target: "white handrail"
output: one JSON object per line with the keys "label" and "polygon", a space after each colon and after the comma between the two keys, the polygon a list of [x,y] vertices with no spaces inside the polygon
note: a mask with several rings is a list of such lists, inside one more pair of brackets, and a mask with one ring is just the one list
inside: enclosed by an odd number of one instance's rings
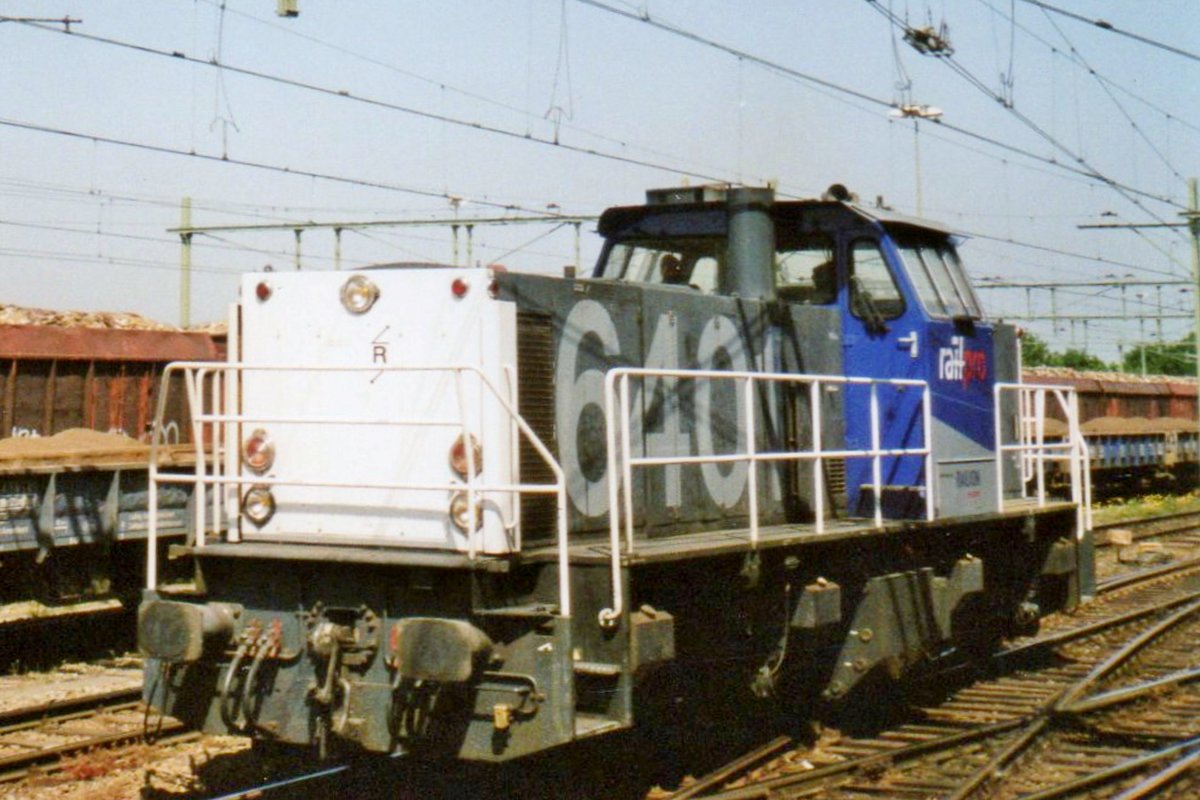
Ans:
{"label": "white handrail", "polygon": [[[999,382],[994,385],[997,490],[997,500],[1002,508],[1005,499],[1004,468],[1005,454],[1016,453],[1019,458],[1021,498],[1028,498],[1027,483],[1035,481],[1035,498],[1040,508],[1047,504],[1046,462],[1067,461],[1071,487],[1071,502],[1076,505],[1078,517],[1077,536],[1092,528],[1090,464],[1088,449],[1080,428],[1078,395],[1073,386]],[[1048,399],[1053,399],[1067,421],[1067,435],[1063,441],[1045,441],[1045,424]],[[1006,392],[1017,394],[1016,443],[1006,444],[1001,400]]]}
{"label": "white handrail", "polygon": [[[499,390],[479,367],[468,365],[434,365],[412,366],[388,365],[354,366],[176,362],[164,369],[154,428],[151,435],[147,588],[157,587],[157,493],[159,484],[192,484],[195,494],[196,547],[204,548],[206,532],[219,533],[222,523],[221,491],[230,486],[240,488],[246,484],[414,491],[444,490],[466,492],[469,520],[474,520],[483,494],[506,494],[514,498],[511,509],[519,509],[520,494],[552,494],[556,495],[560,615],[571,616],[566,485],[562,467],[516,409],[516,385],[510,385],[508,394]],[[526,439],[553,474],[552,483],[484,483],[476,476],[474,447],[466,446],[467,476],[465,483],[437,482],[350,482],[259,477],[250,479],[238,472],[229,433],[236,424],[281,422],[311,425],[369,425],[395,427],[438,426],[458,428],[469,443],[468,410],[463,378],[470,373],[484,390],[508,416],[510,429]],[[457,409],[457,417],[411,417],[375,418],[324,416],[257,415],[242,413],[236,394],[243,374],[249,372],[374,373],[445,373],[453,376],[457,402],[447,404]],[[191,417],[196,454],[195,467],[191,474],[159,471],[158,457],[171,378],[181,374]],[[469,561],[478,558],[478,530],[472,525],[466,534]],[[211,431],[212,459],[205,458],[206,431]],[[212,488],[211,524],[207,518],[206,493]],[[517,523],[515,518],[504,525],[507,530]],[[211,400],[205,403],[207,381]],[[519,437],[512,442],[514,451],[519,445]]]}
{"label": "white handrail", "polygon": [[[605,376],[605,409],[610,530],[610,561],[613,605],[600,611],[601,625],[613,625],[624,611],[621,534],[624,527],[625,553],[634,553],[632,502],[632,468],[714,463],[748,463],[748,511],[751,548],[758,547],[759,529],[756,474],[759,463],[813,461],[815,533],[824,533],[825,516],[823,467],[828,458],[871,458],[875,526],[882,527],[882,458],[902,456],[923,456],[927,521],[935,517],[931,439],[932,423],[931,395],[927,381],[915,379],[879,379],[848,376],[738,371],[622,367],[609,370]],[[643,379],[647,377],[744,381],[743,413],[739,423],[746,432],[746,451],[742,453],[633,457],[630,439],[630,379]],[[809,385],[810,423],[813,439],[812,450],[757,451],[754,392],[758,383]],[[866,386],[870,388],[871,448],[864,449],[824,450],[821,441],[821,388],[828,385],[845,386]],[[924,446],[909,448],[882,448],[877,387],[881,385],[921,389]]]}

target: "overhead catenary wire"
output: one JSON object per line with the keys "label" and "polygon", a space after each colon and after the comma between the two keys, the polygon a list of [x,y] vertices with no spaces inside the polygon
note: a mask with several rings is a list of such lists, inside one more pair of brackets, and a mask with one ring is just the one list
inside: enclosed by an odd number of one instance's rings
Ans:
{"label": "overhead catenary wire", "polygon": [[986,240],[1079,259],[1111,266],[1133,269],[1174,278],[1179,277],[1176,273],[1165,270],[1160,270],[1140,264],[1133,264],[1106,258],[1102,256],[1077,253],[1054,247],[1026,242],[1007,237],[965,230],[957,231],[967,237]]}
{"label": "overhead catenary wire", "polygon": [[[667,164],[538,136],[473,120],[469,120],[353,93],[344,89],[337,89],[220,61],[215,57],[206,59],[188,55],[180,51],[170,51],[116,39],[71,31],[69,35],[77,39],[127,49],[149,55],[174,59],[256,79],[409,115],[432,121],[580,154],[674,174],[685,173],[706,181],[722,182],[727,179],[723,176],[703,172],[678,164]],[[67,33],[41,24],[23,23],[27,27],[51,33]],[[767,182],[765,178],[757,178],[761,182]]]}
{"label": "overhead catenary wire", "polygon": [[[1066,164],[1056,163],[1052,161],[1047,161],[1044,159],[1038,159],[1048,164],[1053,164],[1057,167],[1069,167],[1072,165]],[[1093,178],[1090,173],[1081,170],[1076,172],[1080,177],[1087,179]],[[996,239],[1009,244],[1020,244],[1010,238],[1006,240]],[[1083,258],[1085,257],[1093,261],[1098,261],[1094,257],[1088,256],[1082,256],[1078,254],[1070,254]],[[1099,259],[1100,262],[1105,263],[1119,264],[1121,262],[1115,262],[1103,259]],[[989,142],[989,147],[996,143]],[[949,141],[948,137],[946,140]]]}
{"label": "overhead catenary wire", "polygon": [[[895,108],[893,102],[786,66],[714,40],[651,16],[646,12],[627,11],[597,0],[576,0],[581,3],[655,28],[747,61],[773,72],[805,83],[842,94],[878,107]],[[1130,194],[1159,202],[1183,210],[1184,206],[1168,197],[1127,185],[1103,174],[1086,164],[1078,166],[1003,142],[996,138],[939,119],[932,121],[939,126],[984,143],[1088,178],[1098,183]],[[874,6],[877,0],[866,0]]]}
{"label": "overhead catenary wire", "polygon": [[1089,18],[1083,15],[1052,5],[1041,0],[1021,0],[1049,12],[1055,13],[1131,39],[1152,47],[1195,61],[1200,61],[1200,54],[1160,42],[1145,36],[1119,28],[1104,20]]}
{"label": "overhead catenary wire", "polygon": [[[116,193],[94,188],[73,187],[68,185],[0,177],[0,186],[8,185],[19,191],[11,192],[12,196],[46,200],[50,202],[77,202],[101,200],[110,204],[137,204],[179,209],[179,199],[127,193]],[[234,201],[192,197],[192,209],[281,223],[293,221],[288,215],[322,213],[345,215],[351,213],[381,214],[393,217],[410,212],[407,210],[382,210],[375,205],[367,208],[334,206],[300,206],[296,205],[276,206],[259,203],[241,203]],[[163,226],[155,221],[141,224],[158,228]],[[73,196],[69,200],[55,199],[57,195]]]}
{"label": "overhead catenary wire", "polygon": [[[937,59],[986,96],[996,101],[1015,119],[1046,142],[1052,147],[1095,175],[1097,180],[1113,189],[1127,200],[1154,219],[1161,222],[1166,222],[1142,203],[1135,194],[1124,189],[1118,182],[1104,174],[1090,164],[1086,158],[1073,150],[1023,112],[1017,109],[1015,104],[991,88],[958,61],[951,52],[937,54]],[[892,25],[907,31],[907,23],[874,0],[864,0],[868,5],[884,17]],[[591,0],[580,0],[585,3]]]}
{"label": "overhead catenary wire", "polygon": [[321,180],[337,183],[444,200],[468,201],[481,206],[544,216],[551,222],[556,215],[541,209],[529,208],[518,205],[468,197],[450,192],[403,185],[296,168],[245,159],[220,156],[173,147],[129,140],[6,118],[0,118],[0,126],[60,136],[138,150],[256,169],[281,174]]}
{"label": "overhead catenary wire", "polygon": [[[1200,133],[1200,126],[1179,117],[1174,113],[1154,103],[1135,91],[1098,72],[1091,72],[1092,76],[1100,83],[1112,90],[1119,92],[1159,114],[1168,120],[1176,123],[1196,133]],[[1021,23],[1009,12],[1005,12],[998,8],[989,0],[976,0],[995,15],[1011,22],[1014,27],[1033,40],[1041,44],[1055,54],[1060,52],[1057,46],[1026,25]],[[1083,65],[1076,61],[1082,69]]]}
{"label": "overhead catenary wire", "polygon": [[[169,271],[177,273],[179,269],[178,263],[126,257],[109,256],[62,251],[31,250],[4,247],[0,249],[0,254],[24,259],[60,261],[93,264],[106,264]],[[193,264],[192,271],[228,276],[238,275],[241,270]]]}
{"label": "overhead catenary wire", "polygon": [[[99,236],[109,238],[152,243],[173,246],[179,244],[176,237],[158,237],[76,227],[0,219],[0,226],[5,226],[50,231],[88,236]],[[214,242],[193,242],[193,247],[204,247],[229,251],[248,251],[276,257],[291,257],[291,253],[263,249],[241,244],[213,235],[208,235]],[[331,257],[308,255],[308,259],[312,260],[333,262]],[[367,261],[350,261],[366,265]]]}
{"label": "overhead catenary wire", "polygon": [[[157,145],[135,142],[19,121],[0,118],[0,125],[15,128],[97,142],[181,157],[194,158],[213,162],[264,170],[276,173],[327,180],[378,189],[450,199],[453,195],[430,190],[422,190],[361,179],[289,168],[284,166],[227,158]],[[967,236],[995,241],[1098,262],[1123,267],[1134,266],[1127,263],[1095,256],[1090,256],[1004,237],[969,231],[961,231]],[[474,201],[484,205],[544,215],[548,222],[554,222],[554,215],[543,211],[483,201]]]}
{"label": "overhead catenary wire", "polygon": [[[348,92],[219,62],[214,59],[201,59],[176,51],[168,51],[114,39],[75,32],[67,34],[76,38],[129,49],[148,54],[177,59],[200,65],[217,68],[256,78],[450,124],[462,126],[481,132],[504,136],[586,155],[677,174],[686,170],[677,165],[663,164],[542,138],[511,130],[354,94]],[[649,17],[637,15],[614,8],[596,0],[577,0],[587,5],[652,25],[688,39],[717,49],[780,74],[835,91],[880,107],[893,108],[894,103],[784,66],[725,45]],[[937,124],[956,133],[1000,149],[1062,169],[1126,193],[1177,207],[1184,207],[1169,198],[1128,185],[1104,175],[1090,167],[1083,168],[1021,148],[960,126],[937,120]],[[726,182],[728,176],[690,171],[695,178],[714,182]],[[53,28],[29,24],[34,28],[53,33],[66,33]],[[423,192],[445,197],[448,193]]]}
{"label": "overhead catenary wire", "polygon": [[1071,55],[1098,84],[1132,128],[1171,173],[1182,183],[1186,182],[1185,178],[1160,149],[1154,143],[1105,82],[1097,71],[1087,60],[1052,18],[1047,13],[1047,20],[1064,41]]}
{"label": "overhead catenary wire", "polygon": [[[424,262],[433,262],[437,259],[425,253],[410,249],[360,228],[347,228],[347,232],[392,248],[409,255],[415,256]],[[417,237],[409,236],[408,238],[413,238],[418,239],[425,238],[429,241],[433,240],[428,237]]]}
{"label": "overhead catenary wire", "polygon": [[[375,66],[443,91],[452,93],[482,104],[516,114],[526,120],[535,115],[527,109],[501,101],[494,97],[471,91],[449,83],[442,79],[430,77],[379,59],[369,56],[357,51],[302,32],[289,25],[281,25],[246,12],[228,8],[226,14],[238,16],[291,37],[303,40],[356,60]],[[560,123],[560,129],[578,133],[625,148],[637,150],[659,157],[670,157],[674,154],[641,144],[603,134],[568,121]],[[221,0],[198,0],[217,9],[221,4]],[[704,169],[714,169],[711,165]]]}

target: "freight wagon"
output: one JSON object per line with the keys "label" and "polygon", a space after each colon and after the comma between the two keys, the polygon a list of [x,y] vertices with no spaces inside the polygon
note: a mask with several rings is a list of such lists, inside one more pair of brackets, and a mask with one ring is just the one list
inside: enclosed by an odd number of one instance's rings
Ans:
{"label": "freight wagon", "polygon": [[[1140,376],[1116,373],[1080,371],[1060,368],[1037,367],[1024,370],[1025,380],[1032,385],[1058,384],[1072,387],[1079,399],[1081,432],[1087,443],[1090,470],[1096,486],[1105,494],[1135,494],[1148,489],[1194,487],[1200,472],[1200,421],[1197,416],[1197,389],[1195,379],[1167,376]],[[1049,440],[1061,441],[1067,429],[1063,414],[1047,414],[1045,434]],[[1061,490],[1067,486],[1068,477],[1057,462],[1050,470],[1050,481]]]}
{"label": "freight wagon", "polygon": [[[165,364],[177,359],[216,359],[220,351],[210,335],[166,330],[122,329],[56,325],[0,325],[0,569],[0,602],[37,601],[54,607],[77,600],[127,595],[142,585],[145,544],[150,524],[147,473],[150,437]],[[181,401],[166,406],[160,419],[163,463],[192,464],[196,457],[190,417]],[[185,538],[190,524],[188,487],[170,487],[161,493],[156,521],[164,549],[169,541]]]}

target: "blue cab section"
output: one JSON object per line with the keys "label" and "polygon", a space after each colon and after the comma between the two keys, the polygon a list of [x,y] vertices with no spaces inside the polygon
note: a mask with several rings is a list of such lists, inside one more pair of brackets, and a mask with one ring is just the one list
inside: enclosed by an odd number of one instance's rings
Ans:
{"label": "blue cab section", "polygon": [[[921,390],[903,387],[875,389],[881,429],[879,447],[886,451],[933,446],[937,476],[931,476],[940,490],[939,515],[994,511],[994,400],[992,387],[996,377],[993,325],[983,323],[981,310],[951,243],[937,229],[890,214],[865,212],[866,224],[846,231],[841,238],[839,296],[845,367],[851,377],[924,380],[929,385],[931,409],[930,430],[926,432]],[[883,505],[886,518],[920,517],[924,515],[925,460],[919,455],[886,457],[883,466]],[[849,449],[872,449],[871,389],[852,386],[846,395],[846,441]],[[864,515],[871,513],[872,462],[860,457],[847,464],[848,507]]]}

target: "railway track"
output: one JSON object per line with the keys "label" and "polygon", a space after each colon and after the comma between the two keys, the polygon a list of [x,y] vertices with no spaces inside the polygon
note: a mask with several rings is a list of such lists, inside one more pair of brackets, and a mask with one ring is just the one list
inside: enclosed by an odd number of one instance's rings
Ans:
{"label": "railway track", "polygon": [[[815,748],[798,748],[785,736],[749,752],[671,795],[672,800],[703,798],[843,797],[854,798],[949,796],[954,784],[942,776],[940,794],[929,776],[915,773],[927,759],[955,760],[977,770],[1031,726],[1049,726],[1040,719],[1074,719],[1078,714],[1054,711],[1052,702],[1111,652],[1163,616],[1184,611],[1197,619],[1191,635],[1200,629],[1200,567],[1181,561],[1149,570],[1135,568],[1133,577],[1102,586],[1095,601],[1071,616],[1055,617],[1041,634],[1014,642],[995,659],[993,678],[970,685],[941,702],[917,709],[920,719],[869,739],[842,740]],[[370,765],[338,764],[212,796],[216,800],[287,796],[291,792],[319,792],[327,785],[371,785]],[[1181,534],[1188,519],[1174,514],[1134,528],[1135,541]],[[1161,693],[1174,684],[1164,683],[1143,691]],[[430,787],[437,797],[446,796],[444,787]],[[897,771],[907,777],[907,784],[891,773]],[[1200,514],[1194,514],[1190,524],[1200,524]],[[1136,523],[1124,522],[1119,527],[1134,527]],[[1186,687],[1187,677],[1176,683]],[[965,760],[973,752],[975,763]]]}
{"label": "railway track", "polygon": [[[1038,635],[1011,643],[992,660],[990,675],[909,708],[903,723],[865,737],[827,736],[804,748],[795,749],[748,775],[734,780],[727,774],[708,785],[725,784],[716,794],[688,786],[672,797],[739,800],[820,796],[848,800],[885,797],[970,798],[1144,797],[1149,795],[1191,797],[1200,792],[1200,657],[1200,564],[1190,557],[1103,581],[1096,599],[1072,615],[1055,615]],[[1136,538],[1173,537],[1172,542],[1192,539],[1199,515],[1171,516],[1140,527]]]}
{"label": "railway track", "polygon": [[1094,527],[1097,544],[1096,557],[1096,575],[1101,583],[1163,563],[1196,557],[1200,552],[1200,511],[1186,511],[1137,519],[1104,523]]}
{"label": "railway track", "polygon": [[1096,534],[1102,534],[1115,528],[1128,527],[1133,527],[1139,530],[1138,536],[1151,536],[1160,533],[1169,533],[1177,531],[1195,530],[1196,526],[1200,525],[1200,509],[1194,509],[1146,516],[1122,520],[1115,520],[1097,523],[1092,526]]}
{"label": "railway track", "polygon": [[148,720],[157,741],[175,741],[199,735],[186,730],[181,723],[171,719],[148,719],[139,688],[127,688],[92,694],[84,697],[43,703],[0,713],[0,784],[25,779],[35,771],[44,772],[53,771],[72,758],[104,748],[111,748],[145,741]]}
{"label": "railway track", "polygon": [[[995,759],[998,765],[972,790],[1001,798],[1020,792],[1040,792],[1037,762],[1068,786],[1066,775],[1127,769],[1111,779],[1127,786],[1155,780],[1156,792],[1169,791],[1200,756],[1200,729],[1186,714],[1200,720],[1200,694],[1193,696],[1192,675],[1200,661],[1187,659],[1186,647],[1156,661],[1144,655],[1134,661],[1151,665],[1139,673],[1128,664],[1115,670],[1075,706],[1054,709],[1054,701],[1124,643],[1162,617],[1188,608],[1200,599],[1200,565],[1190,560],[1200,548],[1200,511],[1109,524],[1097,528],[1102,545],[1113,529],[1128,529],[1133,543],[1161,542],[1172,562],[1154,566],[1118,560],[1119,543],[1099,550],[1109,560],[1096,599],[1073,614],[1048,618],[1039,635],[1013,642],[995,658],[992,675],[915,709],[910,722],[867,738],[839,738],[799,748],[785,739],[772,742],[684,788],[675,798],[718,797],[948,797]],[[0,783],[76,765],[81,754],[143,742],[145,715],[137,690],[119,690],[75,701],[58,701],[0,714]],[[297,763],[274,770],[270,781],[206,794],[214,798],[284,797],[358,783],[370,766],[331,763],[315,769]],[[166,720],[160,733],[166,741],[197,736]],[[1200,640],[1199,621],[1181,623],[1176,638]],[[1161,707],[1136,693],[1139,682],[1147,696],[1175,698],[1176,705]],[[1161,737],[1162,719],[1177,720],[1169,725],[1179,733]],[[1110,705],[1075,707],[1105,696]],[[1144,707],[1147,713],[1132,717],[1127,709]]]}

